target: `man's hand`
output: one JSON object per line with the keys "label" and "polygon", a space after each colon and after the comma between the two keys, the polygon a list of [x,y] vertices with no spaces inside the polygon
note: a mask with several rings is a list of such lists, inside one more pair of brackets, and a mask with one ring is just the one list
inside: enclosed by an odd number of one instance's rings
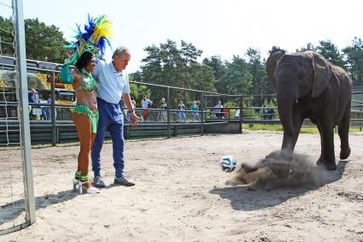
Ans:
{"label": "man's hand", "polygon": [[136,115],[135,111],[132,111],[131,114],[130,118],[130,122],[132,126],[137,126],[139,121],[139,117]]}

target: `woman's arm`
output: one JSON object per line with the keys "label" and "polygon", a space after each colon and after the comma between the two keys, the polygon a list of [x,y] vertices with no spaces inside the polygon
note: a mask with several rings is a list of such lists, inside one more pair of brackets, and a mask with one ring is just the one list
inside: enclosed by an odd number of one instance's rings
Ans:
{"label": "woman's arm", "polygon": [[69,59],[66,59],[64,65],[61,70],[60,75],[60,79],[62,83],[68,84],[72,84],[74,80],[74,76],[70,69],[70,63]]}
{"label": "woman's arm", "polygon": [[68,84],[72,84],[73,88],[76,89],[79,85],[80,76],[78,72],[76,71],[72,71],[70,67],[69,59],[66,59],[63,68],[61,69],[60,76],[60,81],[63,83]]}

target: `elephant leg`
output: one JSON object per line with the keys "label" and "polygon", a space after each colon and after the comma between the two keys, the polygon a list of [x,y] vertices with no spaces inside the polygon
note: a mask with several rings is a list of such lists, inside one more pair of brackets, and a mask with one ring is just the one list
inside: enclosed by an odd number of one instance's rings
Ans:
{"label": "elephant leg", "polygon": [[345,112],[341,122],[338,126],[338,132],[341,142],[341,146],[340,159],[346,159],[349,157],[351,150],[349,144],[349,133],[350,113],[350,106],[349,104]]}
{"label": "elephant leg", "polygon": [[320,125],[318,124],[317,123],[317,128],[318,128],[321,139],[321,151],[320,156],[316,163],[318,165],[320,165],[324,163],[325,157],[324,159],[323,146],[324,141]]}
{"label": "elephant leg", "polygon": [[334,147],[334,132],[333,125],[321,125],[321,135],[322,143],[321,141],[322,147],[322,157],[324,157],[324,160],[322,160],[325,166],[328,170],[335,170],[337,167],[335,162]]}

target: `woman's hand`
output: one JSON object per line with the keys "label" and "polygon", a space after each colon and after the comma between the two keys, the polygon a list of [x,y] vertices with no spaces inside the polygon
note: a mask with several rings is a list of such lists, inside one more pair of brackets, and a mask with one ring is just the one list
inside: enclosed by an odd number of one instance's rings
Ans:
{"label": "woman's hand", "polygon": [[70,59],[72,58],[74,51],[72,50],[68,50],[66,54],[67,58]]}

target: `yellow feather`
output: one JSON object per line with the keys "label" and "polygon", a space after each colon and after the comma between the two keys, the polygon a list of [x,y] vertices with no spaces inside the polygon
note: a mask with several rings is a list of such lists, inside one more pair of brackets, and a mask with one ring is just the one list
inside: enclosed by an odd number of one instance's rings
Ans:
{"label": "yellow feather", "polygon": [[100,20],[99,18],[99,23],[97,23],[93,33],[91,37],[90,38],[93,43],[98,43],[99,40],[103,37],[110,39],[111,37],[111,22],[108,20],[103,16],[101,16]]}

